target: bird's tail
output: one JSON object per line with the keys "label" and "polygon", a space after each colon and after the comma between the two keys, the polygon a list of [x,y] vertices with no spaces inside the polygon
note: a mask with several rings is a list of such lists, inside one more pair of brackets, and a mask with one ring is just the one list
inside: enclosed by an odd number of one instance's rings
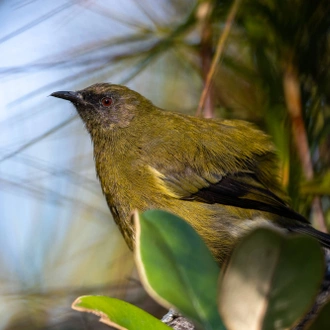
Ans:
{"label": "bird's tail", "polygon": [[321,232],[310,226],[300,226],[302,227],[291,228],[292,233],[293,232],[306,234],[315,238],[320,242],[320,244],[326,248],[330,249],[330,235],[326,233]]}

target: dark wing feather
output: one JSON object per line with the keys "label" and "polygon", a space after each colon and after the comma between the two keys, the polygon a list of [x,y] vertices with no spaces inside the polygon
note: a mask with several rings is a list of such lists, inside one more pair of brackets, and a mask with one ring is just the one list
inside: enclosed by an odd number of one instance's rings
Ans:
{"label": "dark wing feather", "polygon": [[321,232],[310,226],[303,226],[299,227],[291,228],[290,231],[297,233],[306,234],[313,237],[319,241],[323,246],[330,249],[330,235],[326,233]]}
{"label": "dark wing feather", "polygon": [[268,189],[259,184],[253,176],[243,172],[242,174],[228,175],[218,182],[203,188],[199,190],[195,193],[182,199],[194,200],[211,204],[215,204],[215,203],[249,209],[253,209],[273,213],[288,218],[294,219],[307,224],[308,222],[303,216],[293,210],[282,200]]}

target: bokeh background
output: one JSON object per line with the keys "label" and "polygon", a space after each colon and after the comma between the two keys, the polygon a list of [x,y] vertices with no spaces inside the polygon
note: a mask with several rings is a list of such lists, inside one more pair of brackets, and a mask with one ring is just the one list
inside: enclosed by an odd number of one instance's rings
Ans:
{"label": "bokeh background", "polygon": [[95,317],[72,311],[69,306],[77,296],[87,294],[105,294],[132,302],[159,316],[164,311],[153,302],[141,288],[132,257],[112,220],[95,175],[90,139],[72,105],[47,96],[56,90],[76,90],[97,82],[108,82],[125,84],[139,92],[161,107],[194,115],[196,111],[219,42],[224,41],[202,115],[209,117],[236,118],[252,121],[271,135],[279,153],[279,170],[284,188],[288,191],[295,209],[309,218],[318,229],[325,230],[330,227],[330,79],[330,4],[328,0],[176,0],[74,0],[70,1],[4,0],[0,2],[0,224],[0,329],[104,329]]}

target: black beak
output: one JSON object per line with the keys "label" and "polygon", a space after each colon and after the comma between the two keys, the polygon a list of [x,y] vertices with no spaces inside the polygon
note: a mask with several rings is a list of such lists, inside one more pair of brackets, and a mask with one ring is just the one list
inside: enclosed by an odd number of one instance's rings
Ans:
{"label": "black beak", "polygon": [[71,101],[72,102],[83,101],[82,95],[78,92],[70,91],[58,91],[53,93],[49,96],[51,96],[55,97],[60,98]]}

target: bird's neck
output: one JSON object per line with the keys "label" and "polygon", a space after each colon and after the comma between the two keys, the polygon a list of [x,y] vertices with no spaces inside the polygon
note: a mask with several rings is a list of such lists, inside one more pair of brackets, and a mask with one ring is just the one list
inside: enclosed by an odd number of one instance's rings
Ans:
{"label": "bird's neck", "polygon": [[94,155],[96,170],[101,183],[102,189],[105,194],[113,194],[116,190],[118,183],[122,180],[121,178],[123,171],[123,167],[126,167],[127,161],[130,155],[130,145],[124,136],[124,132],[108,130],[105,134],[92,134],[92,138],[94,146]]}
{"label": "bird's neck", "polygon": [[132,141],[128,135],[130,133],[125,130],[118,131],[110,131],[105,134],[91,136],[94,144],[94,156],[97,175],[100,181],[101,186],[114,219],[119,226],[125,237],[126,232],[129,227],[130,215],[131,210],[138,207],[134,205],[135,200],[132,196],[134,176],[134,166],[132,166],[136,157],[132,152]]}

